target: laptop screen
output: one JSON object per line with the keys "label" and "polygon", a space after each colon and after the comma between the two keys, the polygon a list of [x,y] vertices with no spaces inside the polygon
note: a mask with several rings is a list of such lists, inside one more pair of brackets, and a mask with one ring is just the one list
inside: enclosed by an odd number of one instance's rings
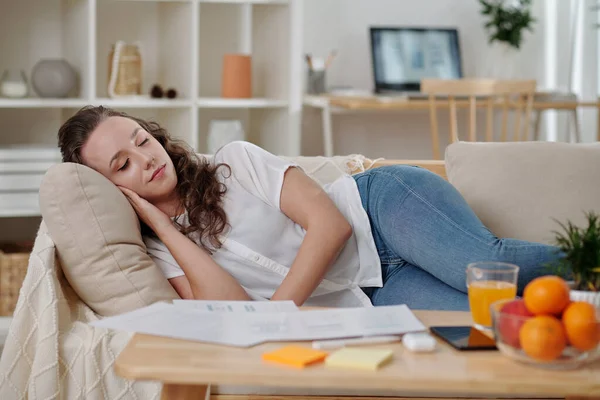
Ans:
{"label": "laptop screen", "polygon": [[419,91],[421,78],[458,79],[462,78],[462,69],[458,33],[456,29],[418,28],[378,28],[374,27],[370,29],[371,40],[372,60],[375,84],[375,90],[379,92],[388,90],[393,91],[398,90]]}

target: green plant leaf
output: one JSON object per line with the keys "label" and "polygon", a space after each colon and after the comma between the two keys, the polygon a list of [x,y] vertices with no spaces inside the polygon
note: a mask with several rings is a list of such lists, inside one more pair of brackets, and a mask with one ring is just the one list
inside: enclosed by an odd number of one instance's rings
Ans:
{"label": "green plant leaf", "polygon": [[565,256],[551,266],[557,273],[563,274],[570,273],[575,283],[575,289],[584,290],[592,290],[596,291],[600,289],[600,216],[593,212],[586,212],[585,215],[588,225],[579,227],[569,220],[564,223],[555,220],[562,230],[555,232],[555,243],[557,247]]}
{"label": "green plant leaf", "polygon": [[489,43],[496,41],[504,42],[516,48],[520,48],[523,41],[523,32],[528,31],[533,32],[533,26],[536,21],[532,16],[530,11],[532,0],[520,0],[516,6],[506,7],[504,0],[494,0],[490,1],[482,0],[478,0],[481,7],[481,14],[487,18],[483,25],[488,34]]}

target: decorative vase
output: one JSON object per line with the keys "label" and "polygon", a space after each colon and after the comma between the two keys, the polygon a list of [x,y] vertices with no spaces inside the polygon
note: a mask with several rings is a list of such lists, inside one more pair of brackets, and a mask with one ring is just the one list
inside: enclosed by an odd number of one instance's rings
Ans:
{"label": "decorative vase", "polygon": [[67,61],[62,59],[43,59],[34,66],[31,79],[33,88],[38,95],[43,98],[62,98],[67,97],[70,92],[76,87],[77,81],[77,73]]}
{"label": "decorative vase", "polygon": [[490,50],[484,63],[485,67],[483,72],[481,75],[486,78],[502,80],[508,80],[517,78],[517,67],[520,54],[518,49],[505,42],[494,41],[490,46]]}
{"label": "decorative vase", "polygon": [[237,120],[211,120],[210,125],[208,139],[208,148],[209,154],[214,154],[223,146],[231,142],[236,141],[245,140],[245,134],[241,122]]}
{"label": "decorative vase", "polygon": [[26,97],[28,93],[28,89],[27,80],[25,74],[23,70],[5,70],[2,75],[0,79],[0,97],[13,98],[21,98]]}
{"label": "decorative vase", "polygon": [[222,97],[227,98],[252,98],[252,64],[250,56],[241,54],[229,54],[224,56],[223,62],[222,81]]}
{"label": "decorative vase", "polygon": [[139,44],[127,44],[122,41],[118,41],[113,46],[109,54],[109,60],[108,93],[109,97],[114,98],[125,96],[137,96],[142,94],[142,59]]}

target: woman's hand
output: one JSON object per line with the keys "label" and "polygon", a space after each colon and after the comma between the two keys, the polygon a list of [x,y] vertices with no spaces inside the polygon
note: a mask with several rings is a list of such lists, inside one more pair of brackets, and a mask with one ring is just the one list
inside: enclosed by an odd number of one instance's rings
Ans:
{"label": "woman's hand", "polygon": [[133,191],[124,187],[118,186],[118,187],[125,195],[134,209],[139,218],[147,225],[158,235],[166,228],[172,225],[172,220],[165,213]]}

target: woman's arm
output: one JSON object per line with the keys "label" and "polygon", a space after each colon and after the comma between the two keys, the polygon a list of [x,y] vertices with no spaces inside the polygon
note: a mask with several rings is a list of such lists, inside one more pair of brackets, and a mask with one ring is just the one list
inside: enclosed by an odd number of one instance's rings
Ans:
{"label": "woman's arm", "polygon": [[194,299],[229,300],[250,300],[249,296],[236,280],[227,272],[217,264],[214,261],[207,252],[179,231],[174,225],[170,224],[161,228],[158,232],[155,232],[168,249],[173,257],[184,272],[190,286]]}
{"label": "woman's arm", "polygon": [[190,287],[189,291],[182,279],[171,283],[182,298],[188,298],[191,290],[194,299],[229,300],[250,300],[249,296],[237,281],[214,261],[207,252],[179,231],[173,224],[171,220],[166,214],[131,190],[120,187],[134,208],[139,217],[155,232],[184,272]]}
{"label": "woman's arm", "polygon": [[181,299],[194,299],[194,296],[192,292],[191,287],[187,278],[185,275],[182,275],[169,279],[169,282],[179,295]]}
{"label": "woman's arm", "polygon": [[291,168],[286,172],[281,192],[280,209],[291,219],[303,227],[306,231],[306,235],[288,274],[273,296],[270,300],[292,300],[298,305],[302,305],[320,283],[328,269],[352,234],[352,227],[327,194],[319,185],[297,168]]}

